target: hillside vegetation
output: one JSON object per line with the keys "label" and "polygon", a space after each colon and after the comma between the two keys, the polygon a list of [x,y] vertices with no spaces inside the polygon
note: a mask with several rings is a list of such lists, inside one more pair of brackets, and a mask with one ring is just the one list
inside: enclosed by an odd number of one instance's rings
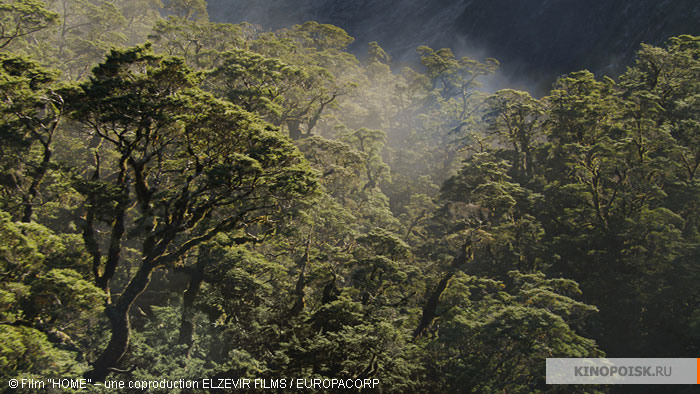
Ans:
{"label": "hillside vegetation", "polygon": [[561,390],[545,384],[545,357],[697,357],[700,344],[700,37],[680,35],[659,46],[642,45],[625,73],[614,79],[574,70],[560,77],[546,96],[538,100],[526,92],[506,89],[487,95],[480,83],[499,68],[498,60],[458,57],[448,48],[417,47],[421,67],[398,69],[386,51],[372,41],[362,62],[347,50],[354,39],[336,26],[311,21],[269,32],[253,24],[211,23],[204,0],[3,0],[0,4],[0,373],[3,379],[61,377],[141,380],[223,378],[379,379],[382,392],[533,392]]}

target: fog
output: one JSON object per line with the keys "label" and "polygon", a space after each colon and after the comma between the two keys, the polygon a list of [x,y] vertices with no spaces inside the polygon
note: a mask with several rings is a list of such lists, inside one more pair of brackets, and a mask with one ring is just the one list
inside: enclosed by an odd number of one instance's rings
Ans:
{"label": "fog", "polygon": [[349,48],[360,60],[364,57],[368,42],[376,41],[393,57],[396,66],[404,65],[415,66],[419,63],[415,50],[418,46],[426,45],[436,49],[444,47],[451,48],[457,56],[468,56],[477,60],[492,56],[501,62],[501,70],[489,80],[485,88],[490,91],[505,88],[524,89],[537,96],[545,94],[559,75],[582,69],[589,69],[599,76],[615,76],[624,71],[642,42],[660,45],[669,37],[680,34],[700,34],[700,28],[696,22],[700,12],[700,4],[691,0],[660,2],[653,0],[588,1],[564,0],[560,1],[454,0],[415,1],[369,0],[347,1],[325,0],[213,0],[208,2],[212,21],[235,23],[246,21],[274,30],[311,20],[336,25],[346,30],[356,40]]}

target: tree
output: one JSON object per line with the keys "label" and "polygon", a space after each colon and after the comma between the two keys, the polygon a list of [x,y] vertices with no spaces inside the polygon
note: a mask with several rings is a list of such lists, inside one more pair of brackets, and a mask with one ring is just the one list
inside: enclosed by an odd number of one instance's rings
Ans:
{"label": "tree", "polygon": [[[684,264],[694,252],[684,247],[681,234],[687,223],[677,213],[678,205],[667,202],[684,198],[689,190],[675,180],[684,171],[670,163],[677,145],[669,131],[667,114],[671,104],[665,100],[683,91],[683,85],[673,80],[673,66],[655,67],[670,60],[660,49],[643,48],[644,60],[621,77],[619,86],[609,79],[598,81],[588,72],[573,73],[561,78],[546,101],[550,104],[550,114],[547,122],[550,144],[540,152],[547,156],[545,197],[548,204],[539,214],[553,253],[559,257],[552,265],[550,273],[569,277],[580,283],[587,301],[600,307],[600,321],[591,327],[591,333],[611,354],[657,354],[677,345],[667,340],[668,333],[682,331],[662,323],[662,307],[655,301],[664,293],[664,304],[684,308],[672,299],[679,296],[666,281],[691,268]],[[666,348],[656,348],[656,343],[663,343]],[[695,290],[686,288],[688,293],[696,294]]]}
{"label": "tree", "polygon": [[102,60],[109,48],[116,45],[122,45],[126,43],[127,38],[123,31],[126,25],[126,21],[119,8],[112,2],[100,0],[53,0],[50,6],[62,15],[61,24],[47,37],[41,37],[43,41],[49,42],[53,45],[44,46],[40,44],[34,45],[37,56],[46,62],[54,62],[56,58],[61,61],[57,65],[64,73],[63,77],[72,80],[79,80],[88,75],[91,68]]}
{"label": "tree", "polygon": [[7,212],[0,211],[0,312],[0,369],[3,377],[16,377],[21,374],[27,376],[40,377],[47,367],[66,374],[76,374],[84,367],[83,363],[97,344],[88,334],[89,327],[97,323],[104,294],[85,277],[84,256],[75,237],[67,234],[58,235],[38,224],[13,222]]}
{"label": "tree", "polygon": [[501,90],[488,98],[485,102],[487,108],[483,117],[487,127],[487,131],[493,138],[497,147],[505,145],[512,149],[512,158],[514,178],[524,183],[534,175],[534,159],[536,144],[544,142],[544,136],[541,127],[544,112],[540,103],[526,93],[512,90]]}
{"label": "tree", "polygon": [[143,42],[151,31],[161,18],[160,12],[163,7],[163,3],[159,0],[121,0],[115,3],[119,9],[125,20],[124,30],[127,37],[126,45],[137,45]]}
{"label": "tree", "polygon": [[424,165],[435,184],[439,185],[452,175],[461,160],[464,148],[470,145],[480,116],[481,106],[484,96],[478,89],[481,85],[480,79],[494,72],[498,66],[498,62],[493,59],[486,59],[483,63],[468,57],[456,58],[453,52],[447,48],[436,50],[424,46],[417,49],[426,74],[419,74],[411,70],[404,73],[411,86],[408,92],[405,87],[401,87],[402,94],[411,92],[415,101],[409,119],[413,118],[407,129],[411,134],[404,136],[409,149],[427,158]]}
{"label": "tree", "polygon": [[2,186],[3,204],[9,210],[19,212],[22,222],[31,222],[35,204],[41,193],[41,185],[52,165],[53,143],[63,112],[63,98],[54,91],[53,83],[57,76],[56,72],[40,67],[36,63],[25,58],[0,54],[0,94],[2,98],[0,105],[0,136],[2,156],[0,163],[4,174],[0,181]]}
{"label": "tree", "polygon": [[292,139],[296,140],[309,137],[327,112],[338,103],[340,98],[346,96],[357,88],[356,79],[361,73],[357,59],[343,50],[354,40],[345,31],[335,26],[313,22],[307,22],[301,25],[296,25],[289,29],[283,29],[272,34],[261,34],[250,44],[249,49],[264,56],[277,58],[286,64],[300,68],[305,74],[302,84],[285,96],[286,103],[282,117]]}
{"label": "tree", "polygon": [[235,50],[223,54],[222,64],[208,74],[206,84],[214,94],[238,105],[250,112],[258,113],[272,123],[279,126],[285,124],[288,119],[293,108],[299,105],[293,98],[304,95],[304,89],[311,86],[313,82],[307,73],[300,68],[288,65],[276,59],[267,57],[245,50]]}
{"label": "tree", "polygon": [[477,61],[467,57],[457,59],[453,53],[449,48],[443,48],[436,51],[428,47],[423,46],[416,49],[421,58],[421,62],[427,71],[427,76],[430,80],[434,89],[438,89],[441,95],[445,100],[454,97],[459,97],[464,113],[468,104],[468,99],[474,88],[479,86],[478,78],[493,73],[499,65],[497,60],[489,58],[483,63]]}
{"label": "tree", "polygon": [[26,36],[45,29],[55,24],[59,21],[59,15],[47,9],[44,3],[39,0],[4,0],[0,5],[0,49],[7,47],[14,39]]}
{"label": "tree", "polygon": [[167,0],[165,4],[165,10],[174,14],[179,20],[184,21],[190,20],[197,21],[207,21],[209,18],[207,10],[207,5],[205,0]]}
{"label": "tree", "polygon": [[[88,75],[91,68],[103,60],[104,56],[111,47],[141,43],[146,38],[152,27],[160,17],[161,2],[156,0],[49,0],[45,2],[48,15],[52,15],[51,22],[41,29],[35,28],[15,40],[11,46],[15,51],[32,57],[45,66],[50,66],[62,71],[61,78],[65,80],[80,80]],[[42,5],[37,0],[27,1],[14,1],[15,4],[27,3]]]}
{"label": "tree", "polygon": [[508,174],[509,166],[507,162],[497,159],[489,151],[474,155],[465,161],[461,170],[445,182],[438,201],[439,205],[426,227],[434,235],[431,240],[422,246],[425,258],[437,262],[433,272],[426,275],[426,281],[435,282],[428,285],[421,318],[414,332],[414,338],[420,337],[430,328],[437,314],[441,298],[456,274],[463,272],[503,280],[509,271],[520,269],[526,272],[533,272],[541,265],[542,253],[538,244],[542,235],[541,227],[536,219],[528,214],[541,196],[513,182]]}
{"label": "tree", "polygon": [[224,54],[222,64],[211,72],[208,76],[207,84],[216,95],[227,99],[251,111],[259,113],[269,121],[278,126],[286,126],[292,139],[296,140],[311,136],[323,113],[344,90],[340,87],[335,85],[333,76],[326,69],[316,66],[297,67],[246,50],[235,50]]}
{"label": "tree", "polygon": [[215,23],[204,20],[189,20],[171,16],[156,22],[148,38],[154,42],[156,50],[170,56],[182,56],[190,66],[200,69],[209,69],[219,66],[224,53],[228,51],[234,51],[242,49],[246,46],[249,39],[256,34],[253,26],[246,23],[236,25],[223,23]]}
{"label": "tree", "polygon": [[[120,263],[122,244],[128,242],[140,246],[138,269],[115,299],[109,297],[106,312],[111,324],[111,340],[86,376],[100,380],[118,366],[128,347],[130,334],[129,313],[132,305],[148,285],[153,271],[164,268],[173,269],[192,250],[222,232],[241,232],[241,236],[253,238],[268,225],[266,218],[270,211],[284,209],[313,190],[316,183],[291,144],[268,128],[256,117],[227,102],[217,100],[197,89],[197,76],[178,59],[155,56],[147,45],[126,50],[113,50],[105,62],[96,68],[91,79],[67,94],[72,118],[85,127],[85,133],[95,141],[95,156],[90,175],[75,185],[86,197],[82,226],[84,242],[93,259],[93,272],[97,284],[110,295],[111,281]],[[107,225],[105,244],[109,245],[104,258],[96,228],[98,221]]]}
{"label": "tree", "polygon": [[498,281],[458,274],[445,295],[445,301],[441,309],[440,320],[435,329],[435,335],[426,340],[425,362],[428,367],[427,373],[438,377],[435,383],[439,389],[459,386],[466,391],[477,392],[531,392],[545,389],[543,360],[548,357],[600,357],[604,355],[593,340],[584,337],[577,333],[577,325],[596,312],[596,308],[575,300],[582,295],[575,282],[563,279],[548,279],[540,273],[526,275],[516,271],[511,271],[507,282]]}

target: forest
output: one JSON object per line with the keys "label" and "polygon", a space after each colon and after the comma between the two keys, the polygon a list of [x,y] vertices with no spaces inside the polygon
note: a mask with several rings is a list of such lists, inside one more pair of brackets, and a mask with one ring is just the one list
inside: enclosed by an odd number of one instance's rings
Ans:
{"label": "forest", "polygon": [[354,39],[339,27],[312,21],[272,31],[250,23],[211,23],[205,0],[1,0],[0,5],[0,377],[5,391],[8,379],[88,378],[93,381],[183,379],[379,379],[378,392],[616,392],[609,386],[546,386],[544,360],[549,357],[697,357],[700,353],[700,37],[685,35],[669,38],[663,46],[642,45],[624,73],[613,78],[575,70],[559,77],[543,98],[512,89],[490,92],[481,85],[500,68],[498,60],[460,57],[447,48],[418,47],[419,66],[398,65],[377,42],[370,43],[361,59],[347,50]]}

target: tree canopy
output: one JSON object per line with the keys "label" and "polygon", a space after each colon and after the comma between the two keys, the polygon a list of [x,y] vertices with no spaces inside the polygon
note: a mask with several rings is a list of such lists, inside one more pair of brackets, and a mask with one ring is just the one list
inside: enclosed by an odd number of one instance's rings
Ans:
{"label": "tree canopy", "polygon": [[549,357],[695,357],[700,349],[700,136],[700,37],[673,37],[662,47],[643,45],[625,73],[615,78],[597,77],[585,69],[562,75],[542,99],[511,88],[488,93],[481,86],[498,69],[498,60],[461,57],[448,48],[417,47],[418,65],[403,68],[374,41],[361,62],[347,49],[354,39],[338,27],[312,21],[271,32],[255,25],[211,23],[205,1],[97,0],[9,0],[0,2],[0,369],[3,378],[57,376],[94,379],[277,378],[380,379],[380,392],[540,392],[560,390],[545,384],[544,360]]}

